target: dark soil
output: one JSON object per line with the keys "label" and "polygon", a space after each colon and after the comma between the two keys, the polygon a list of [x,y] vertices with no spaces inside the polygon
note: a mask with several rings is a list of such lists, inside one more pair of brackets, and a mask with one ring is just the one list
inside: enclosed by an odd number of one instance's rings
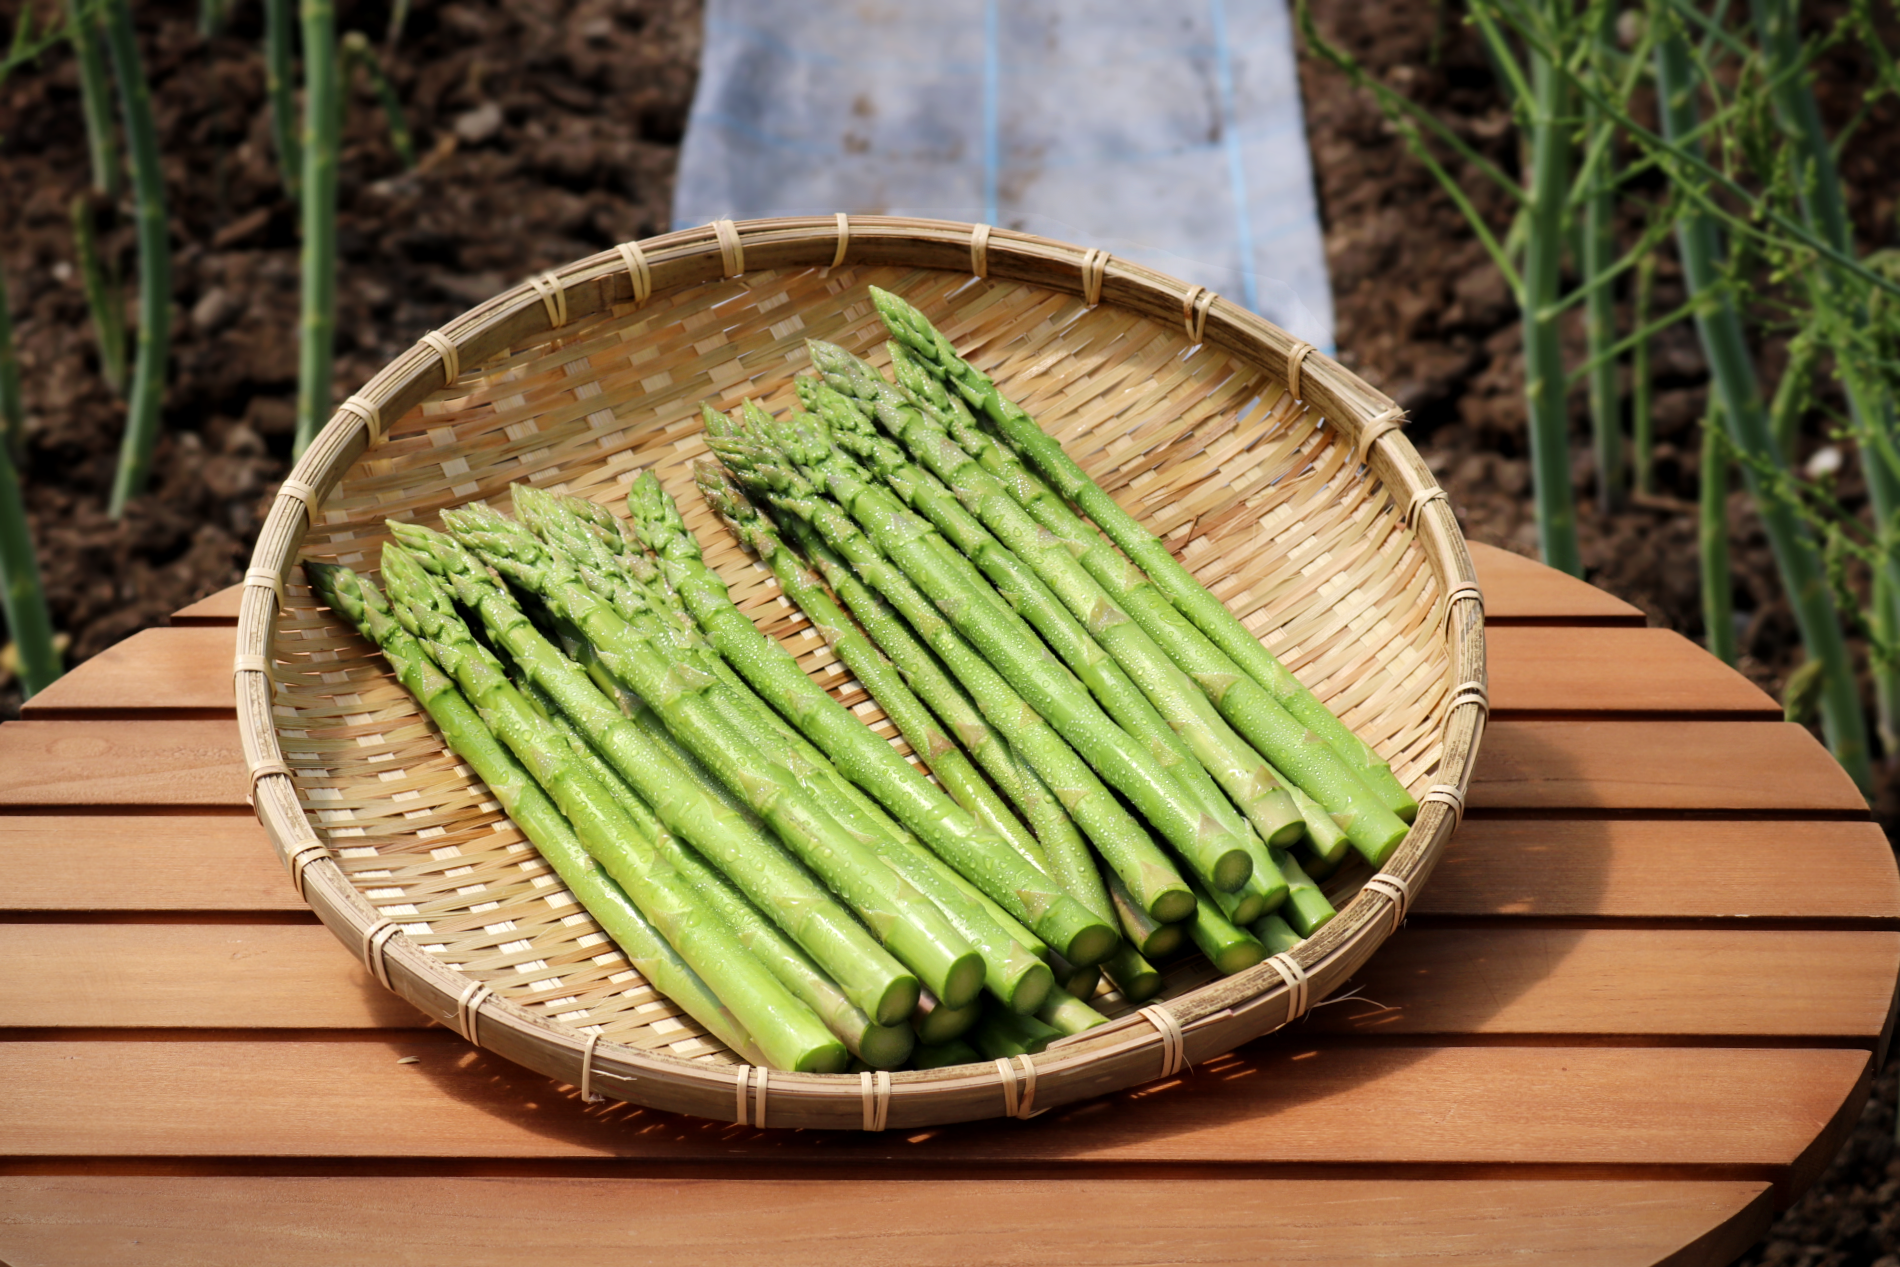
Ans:
{"label": "dark soil", "polygon": [[[75,663],[240,578],[262,507],[289,465],[296,369],[297,231],[270,145],[256,6],[240,5],[222,35],[200,37],[195,2],[135,5],[158,115],[175,255],[173,365],[152,489],[116,524],[104,512],[125,410],[102,382],[74,258],[69,204],[89,183],[74,64],[60,49],[0,85],[0,243],[25,379],[29,432],[24,474],[54,617]],[[385,59],[423,156],[417,171],[403,171],[367,84],[352,91],[342,163],[336,398],[340,399],[421,334],[530,273],[667,227],[677,149],[691,100],[699,42],[699,0],[471,0],[413,7],[398,48]],[[1306,59],[1303,85],[1337,304],[1341,358],[1409,409],[1412,436],[1446,485],[1469,537],[1533,555],[1519,329],[1508,293],[1457,211],[1368,100],[1328,67]],[[1654,623],[1702,638],[1694,516],[1707,368],[1685,326],[1656,340],[1657,498],[1609,516],[1596,511],[1582,390],[1573,405],[1582,546],[1588,579],[1640,606]],[[1514,133],[1489,63],[1450,5],[1373,6],[1314,0],[1320,27],[1388,82],[1426,103],[1508,171],[1516,166]],[[1835,1166],[1747,1262],[1900,1265],[1900,1162],[1893,1159],[1895,1075],[1890,1068]],[[1776,696],[1800,652],[1760,528],[1738,492],[1730,506],[1736,611],[1745,617],[1742,670]],[[1845,165],[1863,245],[1893,246],[1900,115],[1888,104],[1865,123]],[[1842,49],[1821,78],[1830,123],[1852,113],[1868,70]],[[341,0],[338,26],[383,41],[388,5]],[[123,276],[136,268],[129,222],[122,214],[105,242]],[[1681,280],[1665,262],[1656,287],[1656,312],[1681,303]],[[1466,188],[1501,226],[1503,201],[1472,178]],[[0,720],[18,715],[18,688],[0,671]],[[1780,347],[1761,349],[1764,370],[1779,371]],[[0,0],[9,32],[22,0]],[[1850,458],[1841,491],[1858,496]]]}

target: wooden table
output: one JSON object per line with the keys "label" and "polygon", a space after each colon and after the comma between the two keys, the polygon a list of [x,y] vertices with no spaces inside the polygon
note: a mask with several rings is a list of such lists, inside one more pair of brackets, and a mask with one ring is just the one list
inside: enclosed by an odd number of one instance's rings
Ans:
{"label": "wooden table", "polygon": [[246,807],[228,682],[235,592],[203,602],[86,663],[0,730],[0,951],[9,970],[0,1005],[0,1259],[9,1264],[557,1262],[568,1252],[603,1261],[775,1263],[1443,1261],[1728,1262],[1816,1177],[1854,1121],[1891,1032],[1900,967],[1900,881],[1888,846],[1849,782],[1818,744],[1741,677],[1613,598],[1524,560],[1476,548],[1489,605],[1493,713],[1465,822],[1402,933],[1364,971],[1362,995],[1165,1085],[1020,1121],[875,1136],[756,1131],[610,1104],[582,1106],[576,1092],[468,1046],[380,988],[300,903]]}

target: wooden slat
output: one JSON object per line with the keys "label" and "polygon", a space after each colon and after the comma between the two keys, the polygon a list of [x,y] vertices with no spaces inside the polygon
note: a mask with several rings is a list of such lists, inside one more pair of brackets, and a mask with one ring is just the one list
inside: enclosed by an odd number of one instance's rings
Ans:
{"label": "wooden slat", "polygon": [[1503,721],[1487,726],[1467,800],[1474,809],[1667,809],[1671,810],[1866,813],[1866,803],[1842,769],[1805,728],[1782,722],[1644,721]]}
{"label": "wooden slat", "polygon": [[1453,930],[1406,930],[1391,940],[1353,980],[1362,996],[1319,1009],[1307,1024],[1318,1032],[1396,1035],[1647,1035],[1698,1037],[1762,1037],[1875,1046],[1888,1024],[1900,971],[1900,933],[1790,931],[1489,928]]}
{"label": "wooden slat", "polygon": [[265,1261],[276,1267],[331,1267],[340,1262],[430,1262],[449,1256],[464,1267],[510,1267],[571,1261],[694,1262],[710,1256],[734,1267],[832,1267],[900,1261],[918,1267],[982,1262],[1007,1267],[1138,1264],[1165,1259],[1203,1264],[1537,1264],[1541,1267],[1646,1267],[1687,1246],[1695,1252],[1670,1262],[1725,1264],[1767,1229],[1768,1189],[1758,1182],[1244,1180],[1021,1177],[844,1184],[820,1179],[773,1181],[666,1179],[216,1178],[24,1176],[0,1178],[0,1204],[10,1211],[0,1248],[12,1262],[50,1267],[165,1267]]}
{"label": "wooden slat", "polygon": [[0,815],[0,912],[86,911],[308,911],[255,819],[233,815]]}
{"label": "wooden slat", "polygon": [[1412,911],[1416,915],[1644,919],[1727,919],[1772,918],[1882,922],[1900,928],[1900,877],[1891,847],[1878,825],[1870,822],[1771,822],[1736,820],[1588,820],[1485,818],[1466,819],[1449,843]]}
{"label": "wooden slat", "polygon": [[20,721],[0,725],[0,807],[114,806],[244,807],[248,791],[237,728],[231,720]]}
{"label": "wooden slat", "polygon": [[234,631],[224,626],[147,629],[97,655],[23,704],[22,717],[46,719],[100,713],[180,711],[235,717],[235,699],[232,681]]}
{"label": "wooden slat", "polygon": [[[1826,751],[1801,727],[1775,722],[1693,722],[1499,721],[1488,726],[1471,790],[1470,805],[1486,809],[1637,809],[1865,813],[1865,803]],[[23,721],[0,726],[0,807],[123,806],[243,807],[247,790],[235,729],[227,720],[104,721]]]}
{"label": "wooden slat", "polygon": [[1783,711],[1779,704],[1740,674],[1674,631],[1642,628],[1587,628],[1556,626],[1505,626],[1486,630],[1490,702],[1494,712],[1564,712],[1728,715],[1758,720],[1779,720]]}
{"label": "wooden slat", "polygon": [[173,626],[214,625],[235,628],[240,611],[244,586],[234,585],[189,605],[174,613],[170,618]]}
{"label": "wooden slat", "polygon": [[[1780,706],[1740,675],[1675,633],[1666,630],[1538,626],[1499,628],[1488,633],[1491,703],[1496,711],[1723,714],[1770,720],[1781,715]],[[231,675],[231,630],[206,626],[147,630],[82,665],[23,706],[23,716],[80,719],[96,714],[123,715],[138,710],[234,715]]]}
{"label": "wooden slat", "polygon": [[[1322,1032],[1419,1035],[1683,1035],[1703,1039],[1771,1037],[1874,1047],[1888,1019],[1900,970],[1900,932],[1574,930],[1497,928],[1454,930],[1413,928],[1396,937],[1355,980],[1365,999],[1320,1008],[1306,1024]],[[415,1029],[427,1020],[373,980],[324,927],[308,926],[0,924],[0,961],[13,965],[12,984],[0,998],[0,1028],[165,1028]]]}
{"label": "wooden slat", "polygon": [[1066,1161],[1276,1163],[1625,1165],[1668,1168],[1747,1167],[1797,1187],[1809,1181],[1864,1095],[1870,1056],[1846,1049],[1345,1046],[1272,1039],[1207,1063],[1169,1084],[1053,1110],[1029,1128],[1009,1119],[938,1129],[921,1135],[755,1131],[618,1104],[589,1108],[539,1075],[455,1041],[388,1039],[348,1042],[20,1042],[0,1044],[0,1084],[8,1088],[8,1112],[0,1117],[0,1154],[18,1157],[132,1156],[626,1158],[670,1165],[689,1161],[1015,1163]]}
{"label": "wooden slat", "polygon": [[1484,594],[1487,622],[1516,620],[1549,623],[1578,623],[1643,626],[1646,618],[1639,609],[1575,578],[1499,548],[1473,542],[1467,544]]}
{"label": "wooden slat", "polygon": [[428,1025],[426,1017],[382,986],[321,926],[224,925],[30,924],[0,925],[0,961],[9,964],[11,985],[0,997],[0,1027],[414,1029]]}

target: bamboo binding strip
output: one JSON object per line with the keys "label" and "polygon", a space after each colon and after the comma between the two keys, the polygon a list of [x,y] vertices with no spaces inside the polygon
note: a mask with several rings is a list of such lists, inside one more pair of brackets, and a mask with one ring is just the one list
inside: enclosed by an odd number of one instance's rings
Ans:
{"label": "bamboo binding strip", "polygon": [[[1460,817],[1485,713],[1482,599],[1455,520],[1401,431],[1397,407],[1336,363],[1233,304],[1127,261],[1010,230],[905,218],[854,216],[723,222],[619,246],[514,287],[417,342],[340,406],[271,507],[245,580],[234,681],[257,813],[302,895],[379,981],[471,1037],[590,1095],[751,1125],[882,1130],[1044,1110],[1187,1068],[1300,1016],[1344,981],[1395,928]],[[884,735],[896,733],[763,571],[742,554],[691,487],[702,400],[730,408],[749,395],[776,412],[790,404],[806,337],[828,338],[884,365],[884,334],[864,289],[872,283],[907,296],[1055,435],[1125,507],[1144,519],[1280,658],[1386,757],[1423,804],[1416,824],[1370,887],[1371,867],[1349,864],[1324,885],[1341,914],[1296,949],[1227,979],[1196,959],[1171,966],[1162,1000],[1140,1013],[1111,992],[1095,1000],[1113,1021],[1026,1060],[854,1078],[749,1069],[657,994],[617,952],[440,738],[372,650],[313,600],[297,561],[308,556],[374,572],[386,516],[439,525],[440,510],[528,481],[619,507],[631,478],[651,468],[675,495],[736,601]]]}

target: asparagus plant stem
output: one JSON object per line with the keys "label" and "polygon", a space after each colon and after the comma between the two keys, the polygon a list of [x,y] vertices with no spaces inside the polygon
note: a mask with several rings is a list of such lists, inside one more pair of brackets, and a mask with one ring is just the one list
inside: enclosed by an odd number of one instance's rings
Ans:
{"label": "asparagus plant stem", "polygon": [[[1622,502],[1623,482],[1620,406],[1616,359],[1604,353],[1617,342],[1615,288],[1603,275],[1617,264],[1615,213],[1616,204],[1614,123],[1594,108],[1587,113],[1591,136],[1600,142],[1595,171],[1590,174],[1591,191],[1586,200],[1579,265],[1585,284],[1594,281],[1586,301],[1587,346],[1592,367],[1589,376],[1589,397],[1599,510],[1606,515],[1614,512]],[[1603,5],[1589,37],[1593,45],[1592,64],[1602,73],[1615,49],[1616,7]]]}
{"label": "asparagus plant stem", "polygon": [[4,273],[0,273],[0,448],[5,448],[12,467],[17,465],[25,455],[25,413],[19,361],[14,342],[8,290]]}
{"label": "asparagus plant stem", "polygon": [[1299,721],[1333,747],[1387,805],[1408,822],[1418,805],[1392,774],[1388,765],[1326,709],[1246,628],[1175,559],[1162,542],[1125,511],[1019,407],[1002,395],[991,378],[965,360],[914,306],[874,286],[871,295],[888,329],[928,370],[954,388],[997,429],[1011,446],[1024,455],[1059,495],[1077,504],[1181,611]]}
{"label": "asparagus plant stem", "polygon": [[1286,902],[1279,910],[1284,919],[1304,937],[1310,936],[1333,917],[1337,913],[1323,893],[1290,855],[1282,851],[1275,851],[1281,872],[1289,887]]}
{"label": "asparagus plant stem", "polygon": [[[1129,612],[1153,645],[1161,646],[1186,678],[1246,740],[1223,727],[1210,733],[1270,761],[1268,775],[1294,793],[1293,802],[1324,856],[1337,858],[1347,836],[1376,864],[1405,836],[1405,825],[1328,744],[1309,741],[1312,733],[1163,596],[1140,569],[1129,563],[1044,483],[1026,468],[1013,451],[976,426],[968,410],[898,342],[890,344],[893,365],[907,401],[927,422],[943,426],[942,445],[980,464],[960,468],[959,495],[981,496],[986,507],[1008,501],[1034,520],[1035,542],[1048,542],[1043,551],[1081,564],[1094,582],[1104,609]],[[1324,814],[1301,803],[1305,784],[1325,806]],[[873,372],[853,379],[874,392],[879,381]]]}
{"label": "asparagus plant stem", "polygon": [[335,318],[338,149],[342,110],[334,0],[300,0],[305,72],[305,90],[301,188],[302,238],[300,265],[302,279],[297,412],[293,456],[300,456],[327,420],[331,401]]}
{"label": "asparagus plant stem", "polygon": [[100,45],[100,0],[67,0],[68,24],[79,73],[81,102],[86,126],[93,190],[115,204],[120,190],[120,171],[114,134],[107,66]]}
{"label": "asparagus plant stem", "polygon": [[557,804],[590,854],[597,858],[668,941],[736,1015],[774,1068],[836,1073],[849,1059],[845,1048],[820,1020],[746,951],[732,931],[710,911],[605,788],[574,757],[563,739],[508,682],[499,662],[478,643],[456,613],[451,599],[421,566],[398,546],[388,545],[383,554],[383,573],[396,617],[482,710],[484,719]]}
{"label": "asparagus plant stem", "polygon": [[1143,908],[1165,922],[1186,918],[1192,909],[1192,896],[1150,837],[1037,710],[1031,708],[985,657],[973,649],[917,583],[886,558],[867,531],[790,467],[747,462],[729,447],[728,465],[742,485],[757,480],[757,488],[775,507],[806,520],[864,579],[878,588],[969,689],[988,719],[1022,753],[1051,788],[1060,789],[1066,806]]}
{"label": "asparagus plant stem", "polygon": [[413,138],[401,102],[380,61],[366,37],[359,30],[344,34],[341,45],[343,85],[339,90],[346,93],[350,71],[359,65],[368,78],[384,115],[392,145],[405,169],[413,170],[417,163]]}
{"label": "asparagus plant stem", "polygon": [[[1651,337],[1645,332],[1638,339],[1632,351],[1632,397],[1631,402],[1632,480],[1635,493],[1644,496],[1653,496],[1655,492],[1653,465],[1653,389],[1651,379]],[[1657,256],[1652,251],[1644,256],[1637,267],[1633,322],[1638,331],[1647,331]]]}
{"label": "asparagus plant stem", "polygon": [[[1729,438],[1742,461],[1744,477],[1764,525],[1809,658],[1821,664],[1823,725],[1832,752],[1864,793],[1873,788],[1864,715],[1839,620],[1811,535],[1787,500],[1763,473],[1785,471],[1767,424],[1739,312],[1718,278],[1722,251],[1717,225],[1701,207],[1686,207],[1678,221],[1676,234],[1690,297],[1707,297],[1694,317],[1716,385]],[[1658,93],[1665,134],[1679,147],[1698,158],[1695,76],[1684,35],[1676,28],[1659,40],[1656,55]]]}
{"label": "asparagus plant stem", "polygon": [[299,139],[294,87],[294,70],[292,0],[263,0],[265,36],[265,83],[271,118],[271,128],[285,195],[294,203],[300,200],[303,166],[302,146]]}
{"label": "asparagus plant stem", "polygon": [[[24,697],[30,698],[60,676],[61,667],[43,591],[37,553],[9,443],[0,443],[0,613],[16,650]],[[0,277],[0,407],[7,403],[8,370],[14,365],[10,323],[7,318],[4,279]],[[14,402],[18,401],[17,376],[12,376]]]}
{"label": "asparagus plant stem", "polygon": [[990,1012],[985,1015],[969,1033],[969,1040],[986,1059],[1003,1060],[1041,1052],[1052,1042],[1063,1036],[1061,1031],[1035,1017],[1008,1013]]}
{"label": "asparagus plant stem", "polygon": [[[1582,575],[1570,474],[1568,410],[1557,299],[1560,287],[1566,199],[1571,178],[1572,123],[1567,82],[1539,46],[1529,49],[1532,85],[1530,140],[1532,170],[1521,305],[1526,379],[1526,396],[1536,518],[1544,563],[1575,576]],[[1556,7],[1545,0],[1546,12]]]}
{"label": "asparagus plant stem", "polygon": [[1225,975],[1232,975],[1255,965],[1265,958],[1265,952],[1260,943],[1248,932],[1226,919],[1204,891],[1198,891],[1196,917],[1188,925],[1188,934],[1195,944],[1215,967]]}
{"label": "asparagus plant stem", "polygon": [[1147,958],[1164,958],[1179,948],[1184,937],[1181,924],[1159,922],[1133,898],[1119,876],[1111,870],[1106,878],[1108,892],[1121,924],[1126,944]]}
{"label": "asparagus plant stem", "polygon": [[946,1007],[935,995],[926,992],[920,996],[910,1023],[919,1043],[926,1046],[936,1046],[954,1041],[966,1033],[982,1016],[985,1010],[982,1001],[973,1002],[959,1008]]}
{"label": "asparagus plant stem", "polygon": [[1275,914],[1266,916],[1252,925],[1250,930],[1261,943],[1269,956],[1285,953],[1293,949],[1303,940],[1283,918]]}
{"label": "asparagus plant stem", "polygon": [[960,1040],[954,1039],[944,1044],[932,1047],[920,1046],[913,1052],[913,1066],[920,1070],[939,1068],[955,1065],[979,1063],[981,1057],[975,1048]]}
{"label": "asparagus plant stem", "polygon": [[1051,992],[1043,1007],[1036,1014],[1036,1019],[1067,1036],[1079,1034],[1108,1023],[1108,1019],[1082,999],[1064,989],[1058,988]]}
{"label": "asparagus plant stem", "polygon": [[[1073,962],[1096,963],[1112,951],[1117,935],[1004,840],[936,788],[888,744],[811,680],[781,644],[764,636],[732,602],[723,581],[703,563],[698,546],[671,501],[649,471],[628,492],[637,532],[662,560],[669,579],[718,650],[782,714],[792,719],[851,780],[875,797],[936,854]],[[767,546],[765,550],[788,594],[815,609],[813,618],[832,646],[851,645],[851,656],[883,687],[917,752],[939,756],[957,751],[908,689],[789,552]],[[739,513],[738,504],[730,501],[720,509]],[[964,759],[968,778],[981,780]]]}
{"label": "asparagus plant stem", "polygon": [[666,941],[584,846],[555,804],[488,728],[477,711],[393,615],[385,598],[372,584],[344,567],[305,563],[314,587],[323,601],[379,647],[404,686],[427,711],[451,749],[468,764],[581,904],[599,923],[642,976],[734,1052],[756,1063],[764,1058],[758,1046],[733,1013]]}
{"label": "asparagus plant stem", "polygon": [[838,983],[852,1001],[883,1025],[895,1024],[913,1008],[919,985],[810,873],[742,813],[704,790],[698,777],[637,723],[629,720],[561,651],[546,640],[501,586],[451,539],[411,525],[394,525],[395,534],[427,566],[452,584],[462,604],[477,613],[490,637],[560,709],[653,809],[667,828],[683,837],[725,873]]}
{"label": "asparagus plant stem", "polygon": [[[1164,985],[1161,975],[1132,945],[1125,943],[1104,966],[1105,972],[1115,987],[1129,1003],[1140,1004],[1160,993]],[[1180,925],[1168,926],[1178,930]]]}
{"label": "asparagus plant stem", "polygon": [[117,284],[109,281],[96,244],[93,200],[89,194],[75,195],[71,209],[75,241],[75,252],[99,353],[101,375],[115,393],[124,393],[126,371],[123,297]]}
{"label": "asparagus plant stem", "polygon": [[104,0],[104,27],[119,88],[135,196],[139,260],[139,318],[136,359],[128,402],[127,421],[108,511],[113,519],[122,518],[129,501],[144,491],[158,434],[168,358],[171,285],[167,211],[149,90],[132,23],[129,0]]}
{"label": "asparagus plant stem", "polygon": [[1727,514],[1727,498],[1729,486],[1729,455],[1721,434],[1721,408],[1712,395],[1703,423],[1698,526],[1703,614],[1708,652],[1732,666],[1736,663],[1737,653],[1730,568]]}

